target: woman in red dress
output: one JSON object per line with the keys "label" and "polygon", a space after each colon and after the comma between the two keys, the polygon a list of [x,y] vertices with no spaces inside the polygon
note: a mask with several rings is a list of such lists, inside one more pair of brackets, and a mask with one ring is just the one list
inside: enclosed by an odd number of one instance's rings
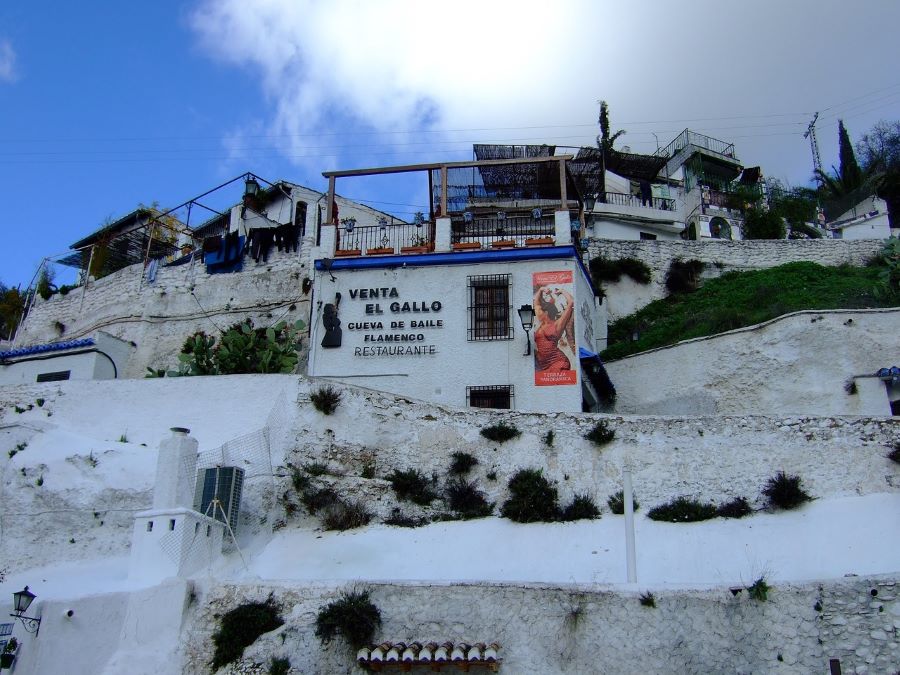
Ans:
{"label": "woman in red dress", "polygon": [[[572,319],[574,304],[572,295],[566,291],[558,288],[553,290],[546,286],[541,286],[535,293],[533,306],[535,310],[535,315],[539,325],[534,332],[536,371],[553,371],[572,370],[572,365],[566,354],[559,349],[558,342],[565,333],[569,323]],[[563,308],[561,312],[557,303],[558,295],[563,297]]]}

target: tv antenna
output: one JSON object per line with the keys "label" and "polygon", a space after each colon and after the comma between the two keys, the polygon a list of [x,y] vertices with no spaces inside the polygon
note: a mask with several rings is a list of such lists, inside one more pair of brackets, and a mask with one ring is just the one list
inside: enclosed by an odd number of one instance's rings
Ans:
{"label": "tv antenna", "polygon": [[822,183],[821,173],[822,171],[822,167],[817,139],[815,131],[815,124],[820,112],[816,112],[812,120],[809,124],[807,130],[804,134],[804,138],[809,138],[810,140],[812,154],[813,158],[814,172],[817,182]]}

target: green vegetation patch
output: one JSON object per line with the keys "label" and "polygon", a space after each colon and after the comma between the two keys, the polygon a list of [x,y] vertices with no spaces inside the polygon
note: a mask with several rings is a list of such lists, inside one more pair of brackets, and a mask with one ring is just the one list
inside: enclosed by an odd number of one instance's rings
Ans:
{"label": "green vegetation patch", "polygon": [[683,340],[710,335],[763,322],[793,311],[825,309],[851,309],[900,306],[900,292],[885,292],[880,267],[827,267],[809,262],[796,262],[768,269],[746,272],[729,272],[716,279],[707,280],[702,287],[690,294],[677,294],[651,303],[637,312],[611,324],[609,330],[609,348],[602,353],[603,360],[613,360],[650,349],[671,345]]}

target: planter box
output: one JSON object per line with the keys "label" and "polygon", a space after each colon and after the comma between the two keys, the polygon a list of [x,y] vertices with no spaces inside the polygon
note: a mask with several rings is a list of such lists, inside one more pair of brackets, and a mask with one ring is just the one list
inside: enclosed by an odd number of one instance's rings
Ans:
{"label": "planter box", "polygon": [[425,253],[429,252],[429,247],[425,245],[421,246],[413,246],[401,247],[400,251],[403,254],[414,254]]}
{"label": "planter box", "polygon": [[515,248],[515,240],[498,240],[491,243],[492,248]]}
{"label": "planter box", "polygon": [[361,249],[339,249],[335,251],[335,257],[356,257],[361,256]]}
{"label": "planter box", "polygon": [[366,254],[369,255],[389,255],[394,254],[394,249],[387,247],[379,247],[377,248],[373,248],[367,249]]}
{"label": "planter box", "polygon": [[481,248],[481,242],[460,242],[451,244],[451,246],[454,251],[477,250]]}
{"label": "planter box", "polygon": [[525,246],[541,246],[552,245],[555,243],[553,238],[548,236],[548,237],[533,238],[529,238],[525,240]]}
{"label": "planter box", "polygon": [[15,653],[2,653],[0,656],[0,669],[10,669],[14,662],[16,657]]}

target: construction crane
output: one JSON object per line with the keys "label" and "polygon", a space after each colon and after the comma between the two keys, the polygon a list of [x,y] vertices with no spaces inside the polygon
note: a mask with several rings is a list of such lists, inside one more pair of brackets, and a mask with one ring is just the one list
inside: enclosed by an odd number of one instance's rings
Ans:
{"label": "construction crane", "polygon": [[811,148],[813,158],[814,172],[817,181],[821,184],[822,181],[821,176],[822,168],[817,139],[815,131],[815,124],[820,113],[816,112],[812,120],[809,124],[807,130],[804,134],[804,138],[810,138]]}

